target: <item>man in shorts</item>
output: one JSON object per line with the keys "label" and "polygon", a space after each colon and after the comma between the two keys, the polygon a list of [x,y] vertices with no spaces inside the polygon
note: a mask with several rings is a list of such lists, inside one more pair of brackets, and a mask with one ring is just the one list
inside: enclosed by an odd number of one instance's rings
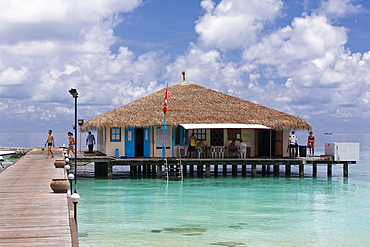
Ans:
{"label": "man in shorts", "polygon": [[[194,132],[189,138],[188,154],[188,158],[190,158],[190,156],[192,159],[195,151],[196,143],[196,137],[194,136]],[[191,154],[191,156],[189,155]]]}
{"label": "man in shorts", "polygon": [[92,135],[91,131],[88,131],[88,135],[86,141],[86,145],[88,145],[88,149],[89,151],[87,152],[92,153],[93,153],[93,147],[95,143],[95,138],[93,134]]}
{"label": "man in shorts", "polygon": [[290,155],[292,157],[296,157],[297,150],[298,144],[297,138],[295,134],[295,131],[292,131],[291,136],[289,138],[288,142],[290,146],[290,152],[291,150]]}
{"label": "man in shorts", "polygon": [[47,140],[45,144],[45,146],[48,145],[48,152],[46,158],[50,157],[49,156],[49,154],[50,152],[52,156],[51,157],[51,158],[55,158],[54,157],[53,153],[51,149],[52,146],[55,147],[55,140],[53,135],[52,134],[52,130],[49,130],[48,132],[48,136]]}

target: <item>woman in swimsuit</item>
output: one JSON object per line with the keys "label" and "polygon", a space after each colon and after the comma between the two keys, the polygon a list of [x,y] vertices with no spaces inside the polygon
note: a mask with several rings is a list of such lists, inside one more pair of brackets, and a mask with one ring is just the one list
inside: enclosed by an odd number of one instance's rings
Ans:
{"label": "woman in swimsuit", "polygon": [[[315,136],[314,136],[312,131],[310,131],[309,134],[308,138],[308,142],[312,143],[311,144],[311,147],[309,147],[310,151],[310,156],[313,156],[314,156],[315,138]],[[311,149],[312,151],[312,155],[311,154]]]}
{"label": "woman in swimsuit", "polygon": [[75,140],[72,133],[70,132],[68,132],[69,145],[68,147],[67,154],[69,157],[69,151],[72,151],[74,155],[75,153],[74,149],[75,141]]}

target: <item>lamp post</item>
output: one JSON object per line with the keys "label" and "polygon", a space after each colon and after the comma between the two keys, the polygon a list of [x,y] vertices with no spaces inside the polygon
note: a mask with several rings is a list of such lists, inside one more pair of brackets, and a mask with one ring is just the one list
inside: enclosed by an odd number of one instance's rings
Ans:
{"label": "lamp post", "polygon": [[[77,228],[77,204],[80,198],[79,194],[77,192],[77,146],[75,143],[75,168],[74,179],[75,183],[74,192],[71,196],[71,199],[74,205],[74,215],[76,226]],[[69,91],[69,92],[75,100],[75,139],[77,143],[77,101],[78,93],[76,89],[71,88]]]}
{"label": "lamp post", "polygon": [[[77,142],[77,103],[78,93],[76,89],[72,88],[69,91],[69,92],[75,100],[75,142]],[[77,193],[77,145],[75,145],[75,184],[74,193]]]}
{"label": "lamp post", "polygon": [[71,199],[74,205],[74,215],[76,227],[77,229],[77,204],[79,201],[80,197],[78,193],[74,193],[71,195]]}

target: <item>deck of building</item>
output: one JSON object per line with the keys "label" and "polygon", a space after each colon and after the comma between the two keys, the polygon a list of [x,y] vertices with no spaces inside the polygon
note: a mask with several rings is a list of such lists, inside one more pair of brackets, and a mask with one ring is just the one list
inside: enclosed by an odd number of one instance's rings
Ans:
{"label": "deck of building", "polygon": [[56,194],[51,190],[50,185],[52,179],[65,178],[65,170],[54,168],[54,161],[57,159],[62,159],[62,149],[53,149],[55,157],[46,159],[47,150],[34,149],[11,165],[7,167],[0,172],[0,235],[0,246],[78,246],[77,232],[74,222],[72,205],[70,201],[70,193],[64,193]]}
{"label": "deck of building", "polygon": [[[314,178],[317,174],[317,165],[327,165],[327,177],[332,176],[332,169],[333,165],[343,165],[343,177],[348,177],[348,165],[357,163],[354,161],[334,161],[332,156],[315,156],[313,157],[271,157],[260,157],[243,159],[235,158],[210,159],[208,158],[185,158],[181,159],[181,166],[185,174],[189,173],[191,177],[196,169],[196,176],[200,178],[204,177],[203,174],[207,178],[211,177],[212,172],[216,177],[221,169],[224,176],[231,170],[232,176],[236,176],[239,172],[245,177],[247,170],[247,166],[250,166],[250,173],[252,177],[257,177],[257,167],[259,167],[262,175],[273,173],[275,177],[280,175],[280,167],[283,166],[285,171],[285,176],[290,176],[292,166],[299,166],[299,177],[305,176],[305,167],[312,166],[312,175]],[[77,157],[77,162],[95,162],[95,176],[102,177],[113,178],[113,166],[130,166],[130,177],[154,177],[161,178],[163,174],[164,160],[160,158],[116,158],[99,154],[89,154],[85,152],[78,152]],[[167,158],[167,164],[173,164],[180,163],[180,158]],[[72,166],[75,158],[71,158]]]}

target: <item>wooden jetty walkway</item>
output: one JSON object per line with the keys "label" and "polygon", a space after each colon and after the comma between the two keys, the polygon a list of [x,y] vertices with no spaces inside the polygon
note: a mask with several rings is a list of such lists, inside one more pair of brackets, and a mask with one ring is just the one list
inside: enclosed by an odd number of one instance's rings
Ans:
{"label": "wooden jetty walkway", "polygon": [[76,227],[74,221],[72,204],[70,198],[70,193],[54,193],[50,187],[51,179],[65,178],[65,169],[55,168],[53,163],[57,159],[62,159],[62,148],[53,149],[55,157],[46,159],[47,150],[34,149],[11,165],[0,171],[0,246],[78,246],[78,241]]}

